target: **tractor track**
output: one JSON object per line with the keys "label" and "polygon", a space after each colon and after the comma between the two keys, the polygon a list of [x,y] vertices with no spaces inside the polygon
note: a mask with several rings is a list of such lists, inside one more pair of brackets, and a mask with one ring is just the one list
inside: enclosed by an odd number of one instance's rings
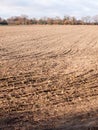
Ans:
{"label": "tractor track", "polygon": [[98,59],[97,55],[98,49],[97,44],[98,38],[97,26],[39,26],[28,26],[16,27],[2,27],[0,33],[1,38],[0,41],[0,130],[66,130],[78,130],[98,129]]}

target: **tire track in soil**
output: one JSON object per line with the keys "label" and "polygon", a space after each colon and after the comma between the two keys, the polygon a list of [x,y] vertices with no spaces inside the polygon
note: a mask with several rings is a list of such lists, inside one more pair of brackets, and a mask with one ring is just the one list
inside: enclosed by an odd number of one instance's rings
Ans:
{"label": "tire track in soil", "polygon": [[[7,28],[4,32],[2,27],[2,37],[0,40],[0,61],[2,64],[2,68],[0,68],[1,75],[0,82],[0,129],[7,130],[15,129],[24,130],[41,130],[54,130],[54,129],[58,130],[71,129],[86,129],[83,127],[92,127],[98,124],[98,105],[97,101],[98,97],[98,71],[95,63],[98,67],[97,58],[95,57],[97,50],[97,38],[96,27],[89,26],[89,27],[84,26],[80,26],[76,27],[70,26],[64,28],[64,26],[55,26],[55,31],[52,26],[41,27],[37,27],[32,28],[32,27],[23,28],[17,27],[11,29]],[[27,68],[21,73],[17,70],[22,70],[22,68]],[[41,72],[40,74],[32,70],[37,70]],[[14,75],[5,77],[4,74],[9,75]],[[53,64],[56,65],[53,71]],[[78,64],[78,69],[74,66]],[[11,69],[8,68],[12,65]],[[84,56],[88,56],[85,59]],[[28,72],[29,69],[32,72]],[[68,74],[64,73],[68,71]],[[94,62],[94,65],[91,64]],[[5,71],[5,74],[2,72]],[[27,73],[23,72],[27,71]]]}
{"label": "tire track in soil", "polygon": [[[0,79],[0,102],[2,102],[0,108],[0,118],[2,123],[0,126],[1,130],[3,128],[7,130],[8,125],[10,128],[13,127],[17,126],[17,123],[22,122],[22,123],[27,122],[28,125],[32,126],[32,128],[37,127],[39,123],[35,121],[34,116],[33,118],[34,113],[38,114],[39,113],[36,111],[44,110],[48,105],[49,107],[54,106],[58,106],[63,103],[68,105],[69,104],[71,105],[79,103],[84,101],[87,99],[88,101],[94,98],[98,99],[98,73],[94,73],[94,70],[89,70],[91,71],[86,72],[83,74],[77,75],[73,74],[61,75],[60,77],[57,75],[51,77],[43,76],[38,76],[34,75],[34,72],[26,73],[13,77],[5,77]],[[60,85],[59,80],[60,79],[62,79],[64,85]],[[22,112],[19,114],[15,114],[14,116],[14,113],[19,111],[20,112]],[[39,102],[42,99],[43,102]],[[24,111],[28,111],[26,112],[24,114]],[[31,117],[30,114],[29,114],[31,111]],[[44,102],[45,102],[44,106],[43,103]],[[11,115],[7,114],[11,113]],[[27,115],[27,119],[25,118]],[[74,78],[70,78],[73,77],[74,75]],[[47,112],[46,115],[47,117]]]}

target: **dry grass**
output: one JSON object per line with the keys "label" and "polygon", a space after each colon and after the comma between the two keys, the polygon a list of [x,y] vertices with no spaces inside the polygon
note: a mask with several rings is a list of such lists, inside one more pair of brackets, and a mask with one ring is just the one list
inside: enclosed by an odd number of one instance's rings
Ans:
{"label": "dry grass", "polygon": [[53,26],[10,26],[0,27],[0,130],[42,130],[40,129],[49,130],[55,129],[58,130],[70,130],[74,129],[83,130],[94,127],[98,127],[98,26]]}

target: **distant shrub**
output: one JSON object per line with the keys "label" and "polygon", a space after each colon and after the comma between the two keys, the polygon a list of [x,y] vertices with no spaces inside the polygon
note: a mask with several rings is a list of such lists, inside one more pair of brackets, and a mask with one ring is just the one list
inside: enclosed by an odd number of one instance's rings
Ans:
{"label": "distant shrub", "polygon": [[5,20],[4,20],[0,22],[0,25],[8,25],[8,22]]}

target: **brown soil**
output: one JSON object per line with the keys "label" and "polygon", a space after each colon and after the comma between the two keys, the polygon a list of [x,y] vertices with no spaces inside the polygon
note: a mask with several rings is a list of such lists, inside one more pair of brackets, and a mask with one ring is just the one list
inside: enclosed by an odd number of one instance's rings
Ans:
{"label": "brown soil", "polygon": [[0,27],[0,130],[94,130],[92,129],[98,130],[98,27],[96,26],[48,26],[37,26],[10,26]]}

